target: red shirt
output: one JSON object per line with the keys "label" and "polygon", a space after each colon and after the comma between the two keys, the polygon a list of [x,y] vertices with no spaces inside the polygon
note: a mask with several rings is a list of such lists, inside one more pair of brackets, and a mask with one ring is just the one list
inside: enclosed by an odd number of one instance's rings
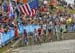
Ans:
{"label": "red shirt", "polygon": [[48,12],[48,8],[43,6],[41,6],[40,11],[43,12]]}
{"label": "red shirt", "polygon": [[18,31],[17,27],[16,29],[15,27],[15,37],[17,38],[19,36]]}
{"label": "red shirt", "polygon": [[41,28],[39,28],[38,31],[39,34],[41,34]]}

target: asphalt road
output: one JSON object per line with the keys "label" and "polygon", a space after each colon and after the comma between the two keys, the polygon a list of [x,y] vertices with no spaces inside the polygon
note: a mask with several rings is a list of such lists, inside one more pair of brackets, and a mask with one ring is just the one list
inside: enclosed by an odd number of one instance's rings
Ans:
{"label": "asphalt road", "polygon": [[75,53],[75,40],[63,40],[65,41],[60,41],[54,42],[46,43],[39,45],[32,46],[24,47],[12,50],[10,53]]}

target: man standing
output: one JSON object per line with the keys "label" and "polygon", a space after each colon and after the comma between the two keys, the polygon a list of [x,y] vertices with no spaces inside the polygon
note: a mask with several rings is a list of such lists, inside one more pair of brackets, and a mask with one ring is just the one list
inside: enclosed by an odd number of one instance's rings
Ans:
{"label": "man standing", "polygon": [[57,40],[61,40],[61,35],[60,28],[60,24],[59,23],[61,22],[57,22],[55,26],[55,32]]}
{"label": "man standing", "polygon": [[33,34],[34,44],[36,44],[37,43],[38,33],[36,29],[34,29],[34,36]]}

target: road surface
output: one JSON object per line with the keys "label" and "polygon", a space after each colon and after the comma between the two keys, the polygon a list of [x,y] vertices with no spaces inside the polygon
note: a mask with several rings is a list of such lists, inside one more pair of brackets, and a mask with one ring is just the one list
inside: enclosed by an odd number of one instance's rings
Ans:
{"label": "road surface", "polygon": [[36,46],[32,45],[34,46],[23,47],[16,49],[13,50],[9,53],[75,53],[75,40],[63,40],[65,41],[60,41],[54,42],[46,43],[39,45],[34,45]]}

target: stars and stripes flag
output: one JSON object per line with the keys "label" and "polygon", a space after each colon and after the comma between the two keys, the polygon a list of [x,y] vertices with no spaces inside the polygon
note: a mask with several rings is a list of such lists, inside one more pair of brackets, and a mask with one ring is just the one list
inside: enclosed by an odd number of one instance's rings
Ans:
{"label": "stars and stripes flag", "polygon": [[32,1],[27,3],[20,6],[20,12],[25,15],[28,16],[34,16],[36,14],[36,10],[38,7],[38,0],[32,0]]}

